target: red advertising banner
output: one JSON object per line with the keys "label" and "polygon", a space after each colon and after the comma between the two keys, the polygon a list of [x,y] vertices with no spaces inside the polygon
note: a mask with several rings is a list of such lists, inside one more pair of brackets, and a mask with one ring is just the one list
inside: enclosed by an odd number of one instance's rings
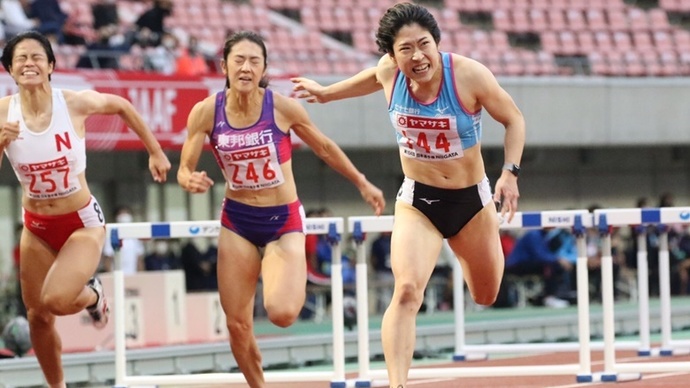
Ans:
{"label": "red advertising banner", "polygon": [[[91,89],[101,92],[116,94],[129,100],[141,115],[165,150],[180,149],[186,137],[186,128],[187,116],[193,106],[204,98],[223,89],[226,80],[222,75],[203,77],[185,77],[169,76],[153,73],[131,72],[121,72],[106,70],[88,70],[76,72],[57,72],[53,74],[51,83],[54,88],[78,90]],[[130,150],[144,150],[143,145],[133,131],[129,130],[118,116],[99,116],[91,116],[87,121],[86,145],[89,151]],[[288,76],[271,76],[271,88],[285,95],[291,95],[291,84]],[[16,85],[10,76],[3,72],[0,76],[1,95],[9,95],[17,92]]]}

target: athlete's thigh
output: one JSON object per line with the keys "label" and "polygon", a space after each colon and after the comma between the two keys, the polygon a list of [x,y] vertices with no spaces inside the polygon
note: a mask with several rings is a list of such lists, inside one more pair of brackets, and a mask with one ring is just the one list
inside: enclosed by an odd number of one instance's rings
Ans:
{"label": "athlete's thigh", "polygon": [[258,250],[253,244],[226,228],[221,228],[218,243],[218,257],[217,270],[219,294],[222,306],[227,317],[251,319],[253,312],[254,299],[258,277],[260,272],[261,260]]}
{"label": "athlete's thigh", "polygon": [[413,283],[420,287],[425,287],[437,262],[443,240],[441,235],[426,216],[410,205],[401,201],[396,201],[393,230],[391,238],[391,267],[397,284]]}
{"label": "athlete's thigh", "polygon": [[99,263],[105,238],[105,228],[100,226],[77,229],[72,233],[58,253],[55,261],[46,278],[44,286],[44,292],[54,295],[60,295],[69,300],[77,297],[82,291],[86,283],[95,273]]}
{"label": "athlete's thigh", "polygon": [[460,260],[468,286],[472,292],[478,287],[486,287],[490,289],[498,288],[502,277],[504,265],[504,258],[500,243],[498,218],[494,203],[490,202],[478,213],[470,221],[457,235],[448,239],[449,245]]}
{"label": "athlete's thigh", "polygon": [[40,303],[43,286],[47,275],[56,258],[56,253],[41,239],[25,228],[24,227],[20,241],[20,276],[22,295],[23,301],[28,309],[39,309],[42,307]]}
{"label": "athlete's thigh", "polygon": [[305,293],[307,273],[306,265],[305,242],[305,237],[304,233],[294,232],[282,235],[279,239],[268,244],[265,250],[262,262],[262,275],[264,298],[268,301],[276,301],[272,298],[284,298],[288,300],[301,296]]}

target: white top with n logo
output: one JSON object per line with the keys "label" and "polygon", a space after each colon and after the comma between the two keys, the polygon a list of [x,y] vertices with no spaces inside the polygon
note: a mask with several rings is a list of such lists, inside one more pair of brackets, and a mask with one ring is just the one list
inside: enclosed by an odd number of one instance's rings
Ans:
{"label": "white top with n logo", "polygon": [[14,122],[19,121],[20,129],[20,136],[6,147],[5,152],[27,196],[33,199],[49,199],[65,197],[82,189],[77,176],[86,169],[85,139],[78,136],[71,121],[63,93],[60,89],[53,89],[52,94],[53,101],[51,122],[47,128],[40,132],[33,132],[28,129],[22,116],[20,99],[17,93],[12,96],[8,111],[7,122]]}

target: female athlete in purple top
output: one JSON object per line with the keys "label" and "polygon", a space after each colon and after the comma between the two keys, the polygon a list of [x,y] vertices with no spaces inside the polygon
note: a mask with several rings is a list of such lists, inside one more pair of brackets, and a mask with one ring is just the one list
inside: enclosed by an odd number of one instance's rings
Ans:
{"label": "female athlete in purple top", "polygon": [[249,385],[253,387],[264,387],[261,357],[253,332],[253,311],[256,286],[260,275],[263,281],[264,306],[272,323],[282,327],[289,326],[295,321],[305,301],[306,269],[304,214],[298,198],[291,165],[289,132],[293,130],[326,163],[353,183],[379,216],[386,204],[381,191],[369,182],[355,167],[339,147],[316,128],[299,102],[267,89],[265,79],[267,60],[266,47],[261,37],[251,32],[240,32],[226,40],[221,67],[227,78],[226,89],[196,104],[188,118],[188,136],[183,146],[177,182],[190,193],[205,193],[214,183],[204,171],[195,171],[206,139],[210,137],[216,159],[226,180],[221,229],[218,245],[218,279],[221,302],[226,315],[232,352]]}

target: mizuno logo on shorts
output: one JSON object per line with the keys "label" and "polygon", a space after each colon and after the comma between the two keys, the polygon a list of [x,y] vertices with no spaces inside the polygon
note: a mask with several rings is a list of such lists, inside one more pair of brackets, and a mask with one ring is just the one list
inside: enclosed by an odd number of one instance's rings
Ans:
{"label": "mizuno logo on shorts", "polygon": [[419,200],[424,202],[430,205],[433,203],[438,202],[441,200],[439,199],[435,199],[419,198]]}

